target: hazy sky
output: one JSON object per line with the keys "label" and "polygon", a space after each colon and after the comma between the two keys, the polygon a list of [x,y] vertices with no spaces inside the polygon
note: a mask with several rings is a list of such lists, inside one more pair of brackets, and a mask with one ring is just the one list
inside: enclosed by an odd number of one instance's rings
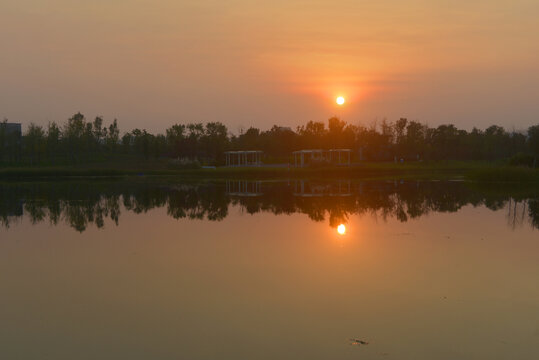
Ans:
{"label": "hazy sky", "polygon": [[[450,122],[464,128],[483,127],[496,123],[511,128],[522,129],[539,121],[539,0],[452,0],[394,0],[360,1],[282,0],[262,1],[234,0],[1,0],[0,7],[0,115],[14,122],[45,124],[53,119],[62,122],[78,110],[90,118],[101,115],[108,121],[118,117],[122,131],[138,127],[160,132],[173,123],[222,121],[234,132],[252,126],[268,128],[275,124],[295,127],[310,120],[324,121],[335,113],[351,123],[370,125],[374,119],[406,117],[433,125]],[[349,102],[338,109],[333,98],[344,95]]]}

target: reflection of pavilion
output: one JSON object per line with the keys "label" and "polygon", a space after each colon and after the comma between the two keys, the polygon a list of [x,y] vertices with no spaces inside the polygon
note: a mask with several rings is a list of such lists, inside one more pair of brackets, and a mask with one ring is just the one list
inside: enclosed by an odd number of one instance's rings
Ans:
{"label": "reflection of pavilion", "polygon": [[314,164],[318,163],[322,164],[325,163],[335,165],[343,165],[350,166],[351,162],[351,149],[331,149],[329,150],[315,149],[312,150],[301,150],[293,152],[294,157],[294,161],[295,167],[303,167],[310,164]]}
{"label": "reflection of pavilion", "polygon": [[264,195],[260,191],[260,181],[255,181],[233,180],[227,180],[226,185],[226,194],[233,196],[243,196],[252,197]]}
{"label": "reflection of pavilion", "polygon": [[309,197],[336,196],[351,196],[351,180],[340,180],[323,183],[307,181],[305,180],[297,180],[294,184],[294,196]]}

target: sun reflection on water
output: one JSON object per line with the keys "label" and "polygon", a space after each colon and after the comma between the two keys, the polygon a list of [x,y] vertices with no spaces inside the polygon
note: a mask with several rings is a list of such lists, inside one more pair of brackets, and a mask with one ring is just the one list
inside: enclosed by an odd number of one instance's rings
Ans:
{"label": "sun reflection on water", "polygon": [[346,233],[346,228],[344,224],[340,224],[339,226],[338,224],[337,230],[338,234],[343,235]]}

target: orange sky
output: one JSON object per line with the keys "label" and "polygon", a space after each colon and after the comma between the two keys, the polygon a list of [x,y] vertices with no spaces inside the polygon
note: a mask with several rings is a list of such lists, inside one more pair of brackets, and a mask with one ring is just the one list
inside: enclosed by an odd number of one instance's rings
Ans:
{"label": "orange sky", "polygon": [[[522,129],[539,121],[539,4],[536,0],[486,1],[387,0],[361,1],[275,0],[271,2],[200,0],[196,1],[152,0],[79,1],[69,0],[4,0],[0,6],[0,116],[16,122],[45,124],[50,120],[62,121],[78,110],[90,117],[101,115],[108,121],[117,116],[123,131],[138,127],[160,132],[175,122],[222,121],[234,132],[252,126],[267,128],[274,124],[296,126],[310,120],[324,121],[335,113],[351,123],[370,125],[374,119],[406,117],[433,125],[450,122],[466,128],[483,127],[496,123],[511,128]],[[335,108],[334,97],[344,95],[348,101],[344,108]]]}

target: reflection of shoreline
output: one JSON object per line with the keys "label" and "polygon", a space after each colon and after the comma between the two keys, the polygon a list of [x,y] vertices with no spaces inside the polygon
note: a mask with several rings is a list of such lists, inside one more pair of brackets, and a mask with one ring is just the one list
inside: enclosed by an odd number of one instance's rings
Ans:
{"label": "reflection of shoreline", "polygon": [[435,181],[386,182],[341,180],[323,181],[311,179],[284,181],[229,181],[221,183],[190,184],[186,183],[110,182],[78,183],[74,182],[58,183],[1,184],[0,222],[7,227],[16,220],[27,216],[33,224],[45,221],[55,225],[62,221],[82,233],[90,223],[103,228],[105,219],[109,219],[118,224],[121,211],[143,213],[154,208],[166,208],[168,215],[176,219],[204,219],[218,222],[227,216],[230,205],[239,206],[248,213],[269,212],[277,214],[305,213],[312,221],[322,221],[329,219],[330,226],[335,228],[341,224],[346,224],[350,215],[372,214],[383,219],[393,217],[402,222],[434,212],[456,212],[465,205],[484,206],[492,210],[507,208],[507,223],[512,228],[529,223],[534,227],[539,227],[539,202],[537,192],[521,193],[521,190],[472,189],[465,182]]}

